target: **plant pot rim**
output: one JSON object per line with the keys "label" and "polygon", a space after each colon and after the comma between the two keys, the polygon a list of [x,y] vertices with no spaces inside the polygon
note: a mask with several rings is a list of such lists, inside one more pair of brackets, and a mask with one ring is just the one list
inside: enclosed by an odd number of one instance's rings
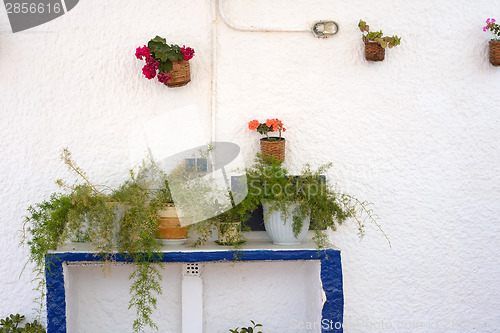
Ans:
{"label": "plant pot rim", "polygon": [[[266,138],[261,138],[260,141],[273,142],[285,141],[287,140],[283,137],[279,138],[280,137],[268,137],[270,138],[264,137]],[[269,140],[269,139],[273,139],[274,140]]]}
{"label": "plant pot rim", "polygon": [[161,217],[165,217],[178,218],[177,210],[173,204],[168,204],[163,207],[163,208],[158,210],[158,216]]}
{"label": "plant pot rim", "polygon": [[380,45],[377,41],[373,41],[371,40],[369,41],[364,41],[364,43],[376,43]]}

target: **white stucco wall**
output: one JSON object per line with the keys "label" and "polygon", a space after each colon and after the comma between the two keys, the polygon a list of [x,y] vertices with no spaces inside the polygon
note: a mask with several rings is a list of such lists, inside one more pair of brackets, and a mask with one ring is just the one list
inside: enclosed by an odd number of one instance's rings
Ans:
{"label": "white stucco wall", "polygon": [[[342,250],[346,332],[498,332],[500,328],[499,248],[500,172],[499,138],[500,70],[488,64],[486,43],[492,36],[481,29],[487,17],[500,17],[500,6],[495,0],[422,1],[342,1],[228,0],[227,14],[241,25],[299,27],[320,19],[334,19],[341,27],[337,36],[321,41],[306,33],[249,33],[233,31],[221,22],[217,22],[218,35],[216,140],[240,144],[246,162],[258,151],[258,136],[246,129],[248,120],[278,117],[287,124],[287,163],[294,170],[307,161],[315,165],[330,161],[336,165],[329,176],[343,190],[373,203],[392,244],[391,249],[374,226],[368,225],[366,238],[359,243],[354,225],[346,226],[331,234],[334,245]],[[33,29],[12,34],[5,9],[0,10],[0,238],[0,316],[19,312],[33,318],[30,269],[19,278],[28,250],[17,246],[26,206],[44,199],[56,189],[55,179],[70,177],[58,158],[61,147],[68,146],[79,163],[97,182],[113,186],[127,178],[127,169],[142,156],[145,147],[139,137],[144,123],[166,115],[176,120],[164,126],[164,140],[171,147],[179,148],[210,137],[211,63],[212,49],[210,0],[185,1],[108,0],[104,1],[82,1],[66,15]],[[169,89],[141,76],[142,63],[134,58],[135,48],[158,34],[176,43],[191,45],[197,52],[192,61],[192,82],[182,89]],[[362,17],[374,28],[403,37],[401,46],[388,51],[384,63],[366,63],[357,22]],[[244,325],[218,302],[214,317],[230,326]],[[71,276],[90,292],[94,287],[82,274],[98,282],[99,278],[74,267]],[[236,268],[253,280],[273,273],[266,267],[257,265],[250,270]],[[272,315],[260,319],[250,314],[244,318],[259,320],[269,328],[274,328]],[[227,269],[210,268],[210,277],[218,280]],[[118,287],[127,283],[119,273],[111,275]],[[208,291],[206,305],[215,304],[215,291]],[[128,331],[130,324],[124,320],[116,332]],[[237,286],[228,282],[234,296],[240,292]],[[284,289],[296,285],[297,281],[284,281]],[[274,313],[263,304],[262,314]]]}

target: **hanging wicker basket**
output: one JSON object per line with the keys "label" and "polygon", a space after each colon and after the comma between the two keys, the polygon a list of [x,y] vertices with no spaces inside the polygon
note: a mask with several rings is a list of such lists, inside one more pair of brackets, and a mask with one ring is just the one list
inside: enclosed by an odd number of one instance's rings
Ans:
{"label": "hanging wicker basket", "polygon": [[188,61],[182,60],[173,61],[173,69],[169,71],[165,74],[171,74],[171,78],[165,83],[169,87],[180,87],[185,85],[190,82],[190,66]]}
{"label": "hanging wicker basket", "polygon": [[275,161],[283,162],[285,158],[285,144],[286,140],[283,138],[273,137],[268,138],[262,138],[260,141],[262,156],[265,159],[270,159],[274,158]]}
{"label": "hanging wicker basket", "polygon": [[367,61],[383,61],[385,57],[385,48],[381,47],[379,43],[375,41],[367,41],[369,42],[365,42],[365,57]]}
{"label": "hanging wicker basket", "polygon": [[489,57],[490,63],[494,66],[500,66],[500,42],[490,41],[489,44]]}

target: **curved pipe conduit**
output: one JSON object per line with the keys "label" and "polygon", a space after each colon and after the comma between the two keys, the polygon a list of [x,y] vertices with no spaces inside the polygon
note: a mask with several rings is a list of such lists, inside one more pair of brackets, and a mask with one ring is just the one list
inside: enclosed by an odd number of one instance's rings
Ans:
{"label": "curved pipe conduit", "polygon": [[[223,21],[226,25],[234,30],[246,32],[312,32],[317,38],[326,38],[335,34],[338,32],[338,26],[336,22],[332,21],[316,21],[313,27],[295,28],[261,27],[247,26],[238,25],[228,18],[224,9],[224,0],[218,0],[218,11]],[[212,81],[211,88],[212,92],[211,103],[211,142],[216,142],[215,132],[216,128],[217,94],[216,95],[217,85],[217,19],[217,0],[212,0]]]}

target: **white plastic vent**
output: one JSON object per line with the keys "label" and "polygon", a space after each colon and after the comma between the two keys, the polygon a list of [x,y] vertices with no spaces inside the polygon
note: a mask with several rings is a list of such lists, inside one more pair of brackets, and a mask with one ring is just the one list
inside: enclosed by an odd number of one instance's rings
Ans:
{"label": "white plastic vent", "polygon": [[200,276],[200,268],[199,263],[184,263],[183,266],[183,275],[188,276]]}

